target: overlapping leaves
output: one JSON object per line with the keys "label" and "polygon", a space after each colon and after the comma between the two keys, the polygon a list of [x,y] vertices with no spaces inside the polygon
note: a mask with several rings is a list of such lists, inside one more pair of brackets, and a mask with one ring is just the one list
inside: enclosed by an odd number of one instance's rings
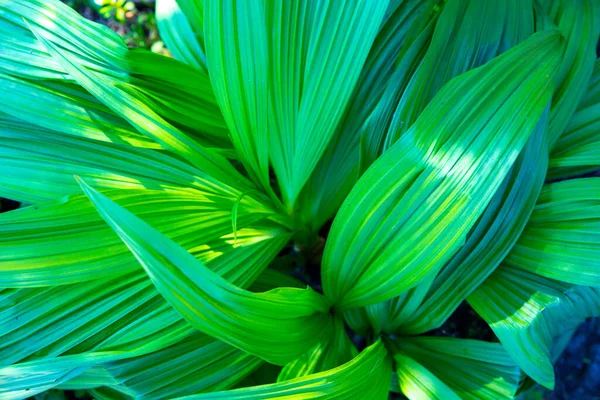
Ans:
{"label": "overlapping leaves", "polygon": [[[550,178],[565,178],[596,168],[598,69],[592,53],[600,30],[598,2],[545,1],[405,0],[376,1],[158,0],[158,25],[174,59],[127,48],[114,32],[84,19],[56,0],[0,0],[0,156],[3,165],[0,194],[28,205],[0,217],[0,398],[23,398],[52,388],[85,389],[100,399],[197,398],[386,398],[389,388],[412,398],[514,398],[521,381],[521,370],[541,384],[552,387],[552,342],[583,318],[599,314],[597,178],[579,179],[543,185],[548,165]],[[323,295],[295,280],[298,270],[271,263],[292,239],[296,250],[315,244],[317,231],[335,216],[323,258]],[[408,337],[440,326],[465,297],[491,327],[502,344],[434,337]],[[369,346],[359,352],[348,336],[346,325],[365,336]]]}

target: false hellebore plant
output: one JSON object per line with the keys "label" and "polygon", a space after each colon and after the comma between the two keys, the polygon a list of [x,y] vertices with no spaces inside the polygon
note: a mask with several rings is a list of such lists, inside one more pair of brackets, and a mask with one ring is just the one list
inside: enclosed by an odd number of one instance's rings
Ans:
{"label": "false hellebore plant", "polygon": [[[98,399],[266,399],[387,399],[390,389],[413,399],[509,399],[534,382],[553,387],[553,357],[581,319],[600,313],[600,178],[573,178],[600,167],[600,65],[595,59],[600,12],[597,0],[292,0],[157,0],[158,25],[174,59],[127,47],[114,32],[84,19],[58,0],[0,0],[0,160],[0,196],[23,202],[23,208],[0,215],[0,399],[25,398],[53,388],[86,390]],[[500,342],[432,336],[464,300],[488,323]],[[316,280],[307,288],[305,275],[286,262],[291,248],[314,250],[331,220]],[[356,348],[347,332],[364,337],[365,348]]]}

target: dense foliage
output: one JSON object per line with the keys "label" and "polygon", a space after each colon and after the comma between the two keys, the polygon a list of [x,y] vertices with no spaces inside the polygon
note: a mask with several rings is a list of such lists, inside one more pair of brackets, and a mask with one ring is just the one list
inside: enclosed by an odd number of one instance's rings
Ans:
{"label": "dense foliage", "polygon": [[[83,18],[59,0],[0,0],[0,161],[0,196],[23,203],[23,207],[0,215],[0,399],[21,399],[55,389],[79,390],[99,399],[387,399],[391,390],[412,399],[512,399],[536,383],[552,388],[554,359],[579,322],[600,312],[600,178],[584,176],[600,167],[600,64],[595,54],[600,28],[599,0],[297,0],[157,0],[157,26],[173,58],[128,47],[114,31]],[[493,342],[435,335],[465,300],[488,323],[498,340]]]}

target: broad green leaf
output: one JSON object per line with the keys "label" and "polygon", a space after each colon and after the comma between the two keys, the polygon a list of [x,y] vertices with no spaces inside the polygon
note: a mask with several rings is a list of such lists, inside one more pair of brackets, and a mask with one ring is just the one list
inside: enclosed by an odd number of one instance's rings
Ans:
{"label": "broad green leaf", "polygon": [[210,393],[183,397],[181,400],[228,399],[244,399],[248,400],[269,399],[294,400],[317,399],[349,399],[382,400],[387,399],[392,367],[391,359],[381,341],[377,341],[362,352],[352,360],[334,369],[278,383],[221,392]]}
{"label": "broad green leaf", "polygon": [[136,147],[153,148],[161,148],[158,144],[138,132],[124,120],[116,115],[109,109],[79,86],[71,82],[49,81],[31,81],[5,74],[0,74],[0,83],[5,90],[1,93],[2,112],[21,120],[26,121],[33,126],[38,126],[41,132],[50,130],[68,135],[78,136],[106,142],[129,144]]}
{"label": "broad green leaf", "polygon": [[[156,352],[107,364],[102,368],[109,375],[105,382],[98,382],[137,399],[170,399],[185,395],[229,389],[245,376],[261,364],[261,360],[223,342],[205,335],[199,332],[194,332],[190,336],[175,344]],[[73,388],[73,382],[68,382],[61,387]],[[115,382],[110,385],[110,379]]]}
{"label": "broad green leaf", "polygon": [[181,11],[185,16],[188,21],[193,32],[201,46],[204,48],[204,44],[205,40],[204,35],[204,6],[205,0],[197,0],[193,1],[181,0],[176,0],[177,4]]}
{"label": "broad green leaf", "polygon": [[485,209],[512,166],[538,121],[552,94],[552,77],[557,68],[561,42],[558,32],[537,34],[483,66],[464,74],[445,85],[412,127],[380,158],[369,169],[353,189],[334,220],[323,257],[323,290],[338,308],[346,309],[380,302],[398,295],[415,286],[424,278],[435,274],[464,244],[468,233]]}
{"label": "broad green leaf", "polygon": [[521,236],[505,261],[506,264],[550,278],[574,284],[589,286],[600,286],[600,248],[598,244],[600,237],[600,178],[581,178],[544,185],[536,206]]}
{"label": "broad green leaf", "polygon": [[358,354],[348,335],[341,317],[335,317],[331,336],[322,339],[317,345],[297,359],[285,365],[278,377],[277,381],[280,382],[325,371],[331,369],[335,368],[349,361]]}
{"label": "broad green leaf", "polygon": [[578,325],[587,317],[600,316],[600,291],[596,288],[577,286],[549,279],[529,271],[502,264],[468,299],[470,305],[488,322],[505,349],[525,373],[542,385],[551,389],[554,385],[554,374],[551,351],[554,340],[565,332],[571,330]]}
{"label": "broad green leaf", "polygon": [[129,212],[87,185],[82,184],[82,188],[95,205],[100,214],[122,239],[145,269],[157,289],[174,308],[195,328],[272,363],[282,365],[296,358],[316,344],[321,336],[329,334],[332,322],[328,313],[330,306],[326,299],[311,289],[282,288],[263,293],[254,293],[241,289],[217,275],[181,247]]}
{"label": "broad green leaf", "polygon": [[[535,206],[544,182],[548,162],[547,124],[549,107],[547,107],[524,149],[488,206],[467,237],[466,243],[442,269],[432,282],[421,289],[427,292],[418,306],[409,307],[394,300],[395,315],[391,316],[386,328],[393,332],[408,334],[423,333],[441,326],[468,295],[480,285],[500,264],[511,250],[521,234]],[[401,302],[410,304],[405,298]]]}
{"label": "broad green leaf", "polygon": [[[6,213],[1,217],[38,216],[39,220],[26,218],[27,223],[37,228],[30,232],[30,241],[18,240],[23,224],[14,218],[15,223],[6,225],[12,229],[7,255],[14,255],[14,248],[20,246],[30,257],[19,261],[31,271],[28,276],[23,269],[16,284],[37,283],[40,275],[50,283],[70,283],[92,277],[99,279],[68,285],[38,288],[4,289],[0,291],[0,360],[0,381],[5,380],[3,395],[17,395],[23,387],[39,392],[63,383],[62,375],[68,378],[93,366],[144,355],[173,345],[193,333],[194,329],[162,297],[122,243],[113,244],[120,239],[111,231],[102,237],[105,224],[76,241],[71,237],[88,221],[101,222],[87,199],[80,199],[80,204],[70,200],[65,207],[68,211],[87,208],[87,213],[71,214],[73,223],[52,213],[61,204],[50,204],[44,208],[37,206]],[[111,192],[123,204],[127,204],[149,220],[158,222],[162,228],[167,220],[176,227],[174,237],[217,274],[242,287],[248,287],[279,251],[289,237],[284,231],[268,239],[258,228],[243,228],[234,249],[232,234],[220,236],[219,230],[231,231],[229,215],[210,208],[193,197],[185,202],[174,197],[160,198],[162,202],[152,199],[152,192],[145,191],[139,197]],[[48,251],[61,253],[65,247],[74,245],[77,250],[70,255],[71,259],[54,255]],[[96,264],[82,262],[82,253],[109,271],[87,271]],[[240,226],[246,226],[247,215],[243,212]],[[172,213],[175,209],[181,214],[181,219]],[[251,359],[243,356],[246,361],[252,363]],[[112,252],[115,256],[105,257]],[[62,220],[64,225],[56,224]]]}
{"label": "broad green leaf", "polygon": [[[125,119],[139,131],[158,143],[164,148],[184,158],[204,172],[204,180],[213,185],[234,187],[249,191],[253,187],[225,158],[199,144],[153,110],[154,102],[149,100],[144,87],[140,88],[130,83],[126,74],[128,63],[127,59],[128,49],[115,32],[100,29],[98,25],[86,20],[67,6],[56,0],[47,1],[3,0],[0,4],[0,10],[17,24],[26,24],[53,59],[73,79],[114,112]],[[151,64],[142,64],[141,68],[151,68]],[[42,69],[45,64],[35,65],[35,69]],[[109,49],[97,48],[107,43]],[[168,81],[168,78],[158,79],[158,83]],[[94,45],[84,47],[87,43],[95,41]],[[176,61],[165,58],[166,62],[176,63]]]}
{"label": "broad green leaf", "polygon": [[511,0],[498,3],[492,0],[450,0],[444,7],[437,22],[431,43],[425,56],[408,83],[398,104],[381,150],[387,149],[410,128],[433,98],[449,80],[469,70],[484,64],[493,58],[518,44],[530,36],[534,31],[531,0]]}
{"label": "broad green leaf", "polygon": [[[351,311],[352,326],[378,335],[382,331],[407,334],[422,333],[439,327],[474,288],[484,280],[504,258],[520,234],[534,205],[544,180],[547,167],[548,147],[545,139],[547,119],[544,115],[540,120],[526,147],[494,196],[483,214],[471,231],[464,246],[446,264],[437,276],[430,276],[417,287],[385,303],[368,306],[364,311]],[[441,15],[428,53],[409,84],[414,88],[403,95],[395,117],[404,115],[410,121],[410,115],[405,113],[415,112],[426,105],[430,96],[438,91],[439,86],[455,75],[480,65],[522,41],[527,34],[533,32],[531,3],[524,2],[506,2],[501,9],[484,1],[472,2],[449,2]],[[399,136],[406,129],[398,127],[396,132]],[[372,149],[373,156],[379,154]]]}
{"label": "broad green leaf", "polygon": [[241,187],[247,190],[252,188],[226,159],[198,144],[162,118],[137,96],[134,87],[121,85],[110,78],[96,74],[77,64],[74,59],[55,45],[39,36],[40,40],[79,83],[110,108],[122,116],[143,133],[148,135],[166,149],[182,157],[206,173],[205,180],[214,185],[225,184],[235,187]]}
{"label": "broad green leaf", "polygon": [[293,213],[296,199],[334,134],[337,125],[342,117],[387,7],[388,0],[376,1],[354,0],[344,2],[332,1],[317,2],[306,0],[287,2],[268,0],[206,0],[204,15],[206,50],[210,75],[216,95],[232,135],[234,145],[255,181],[269,189],[269,165],[273,166],[287,211]]}
{"label": "broad green leaf", "polygon": [[521,381],[521,371],[500,344],[464,339],[433,337],[415,337],[413,338],[400,338],[390,344],[395,361],[401,390],[410,400],[433,399],[441,400],[452,399],[476,400],[481,399],[513,399]]}
{"label": "broad green leaf", "polygon": [[[600,3],[595,0],[572,1],[568,0],[538,0],[541,9],[536,16],[537,20],[549,18],[558,28],[566,39],[566,46],[561,62],[561,67],[556,77],[556,89],[552,99],[552,104],[549,125],[549,134],[550,148],[554,149],[559,138],[563,133],[584,95],[593,72],[596,58],[596,49],[600,32]],[[547,25],[542,23],[540,29],[547,29]]]}
{"label": "broad green leaf", "polygon": [[32,289],[4,289],[0,294],[2,324],[0,328],[2,363],[0,370],[0,397],[22,398],[20,391],[28,390],[30,395],[49,389],[85,371],[94,365],[150,352],[170,345],[190,334],[193,329],[169,306],[155,290],[143,272],[139,271],[115,278],[98,280],[74,285]]}
{"label": "broad green leaf", "polygon": [[[73,174],[78,174],[101,188],[124,189],[141,189],[173,191],[191,191],[202,196],[206,195],[234,199],[239,196],[239,190],[233,189],[216,182],[207,180],[205,174],[197,168],[168,153],[149,149],[138,149],[126,144],[119,144],[93,140],[57,133],[11,117],[0,113],[0,158],[4,166],[3,174],[0,178],[0,194],[6,197],[25,202],[36,202],[60,199],[67,195],[80,192]],[[254,201],[252,196],[258,197],[255,192],[243,197],[248,201]]]}
{"label": "broad green leaf", "polygon": [[[333,216],[359,177],[361,156],[360,147],[362,134],[376,135],[386,130],[398,100],[397,97],[411,76],[426,50],[433,31],[434,23],[426,24],[438,14],[431,11],[435,1],[423,0],[412,0],[390,4],[389,13],[374,42],[352,95],[346,111],[331,141],[300,195],[298,200],[299,214],[303,226],[307,226],[310,232],[317,232],[325,222]],[[414,40],[410,40],[411,36],[415,36]]]}
{"label": "broad green leaf", "polygon": [[[61,200],[23,208],[0,215],[0,287],[25,287],[59,285],[124,274],[140,268],[119,238],[98,216],[89,200],[80,194]],[[232,277],[240,275],[250,283],[277,254],[289,239],[289,234],[283,229],[272,223],[261,222],[269,214],[263,214],[245,202],[239,211],[237,224],[239,229],[235,247],[231,224],[231,212],[232,202],[204,196],[199,191],[161,192],[147,190],[114,190],[107,193],[118,202],[154,225],[170,238],[176,241],[204,263],[209,261]],[[240,259],[248,263],[248,267],[258,264],[263,266],[251,273],[245,268],[236,267]]]}
{"label": "broad green leaf", "polygon": [[[177,0],[156,0],[156,19],[160,35],[173,57],[177,59],[199,68],[206,72],[207,70],[202,31],[198,32],[193,29],[185,14],[180,7]],[[194,7],[193,3],[188,1],[190,7]]]}
{"label": "broad green leaf", "polygon": [[[219,110],[207,74],[166,57],[142,50],[128,50],[120,37],[113,32],[84,19],[62,4],[56,5],[52,2],[44,2],[40,7],[38,2],[29,2],[26,10],[20,0],[4,10],[0,3],[0,29],[7,25],[14,27],[19,31],[0,36],[1,46],[11,48],[14,41],[12,37],[20,38],[17,49],[3,53],[0,59],[0,71],[14,77],[12,84],[16,82],[33,90],[23,91],[17,104],[13,104],[14,96],[0,97],[9,112],[18,117],[29,110],[40,115],[53,115],[56,121],[69,120],[69,116],[56,114],[58,110],[48,110],[35,95],[42,89],[46,98],[62,103],[73,98],[71,86],[79,87],[62,67],[52,57],[30,30],[31,20],[24,21],[23,17],[32,18],[46,28],[66,20],[55,31],[64,33],[55,39],[62,45],[65,41],[72,40],[68,47],[78,63],[100,73],[116,78],[118,82],[135,88],[135,95],[169,123],[185,132],[205,146],[221,148],[228,151],[232,150],[224,120]],[[78,43],[86,43],[91,37],[98,43],[103,43],[113,51],[107,54],[92,46],[80,48]],[[80,105],[67,102],[71,109],[78,114],[82,107],[96,106],[97,100],[92,97],[92,104],[89,100]],[[39,121],[42,125],[52,129],[61,129],[61,123],[53,124],[49,121]],[[32,8],[45,14],[41,17],[35,18],[36,13],[25,11]],[[127,124],[123,119],[116,115],[112,118]],[[91,120],[88,125],[99,125],[99,121]],[[36,58],[32,60],[27,57],[36,53]],[[80,118],[87,122],[85,112]],[[49,66],[56,72],[48,73]],[[23,102],[25,107],[16,107]],[[73,37],[79,41],[73,44]],[[54,33],[45,31],[49,36]],[[105,109],[110,114],[115,112]],[[81,95],[77,93],[77,100]]]}
{"label": "broad green leaf", "polygon": [[550,162],[549,179],[555,179],[585,173],[598,168],[600,164],[600,60],[596,60],[594,72],[586,93],[577,110],[569,122],[565,131],[558,140],[551,155]]}
{"label": "broad green leaf", "polygon": [[302,288],[306,287],[306,284],[291,276],[272,268],[268,268],[259,275],[252,285],[249,290],[256,292],[263,292],[278,288],[279,287],[291,287]]}

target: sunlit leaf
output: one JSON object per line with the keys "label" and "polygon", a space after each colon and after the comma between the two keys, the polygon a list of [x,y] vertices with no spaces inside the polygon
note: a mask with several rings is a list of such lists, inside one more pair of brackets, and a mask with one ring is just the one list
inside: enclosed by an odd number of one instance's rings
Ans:
{"label": "sunlit leaf", "polygon": [[87,185],[81,184],[100,214],[122,239],[144,268],[159,291],[172,306],[195,328],[275,364],[284,364],[296,358],[317,343],[321,336],[329,333],[331,322],[327,313],[330,307],[326,298],[310,289],[282,288],[262,293],[253,293],[239,288],[217,275],[181,247],[129,212]]}
{"label": "sunlit leaf", "polygon": [[539,33],[480,68],[470,71],[451,81],[443,88],[413,126],[400,140],[372,165],[351,192],[335,219],[325,249],[323,261],[323,286],[325,292],[339,308],[348,308],[377,303],[398,295],[414,286],[427,276],[435,273],[464,245],[467,233],[481,215],[513,164],[539,119],[551,96],[552,86],[551,77],[557,68],[560,45],[560,36],[556,33]]}
{"label": "sunlit leaf", "polygon": [[554,372],[551,351],[553,341],[563,333],[573,329],[587,317],[600,315],[600,293],[599,289],[572,285],[546,278],[529,271],[502,264],[469,298],[469,303],[488,323],[506,350],[524,372],[536,381],[548,388],[554,388]]}

